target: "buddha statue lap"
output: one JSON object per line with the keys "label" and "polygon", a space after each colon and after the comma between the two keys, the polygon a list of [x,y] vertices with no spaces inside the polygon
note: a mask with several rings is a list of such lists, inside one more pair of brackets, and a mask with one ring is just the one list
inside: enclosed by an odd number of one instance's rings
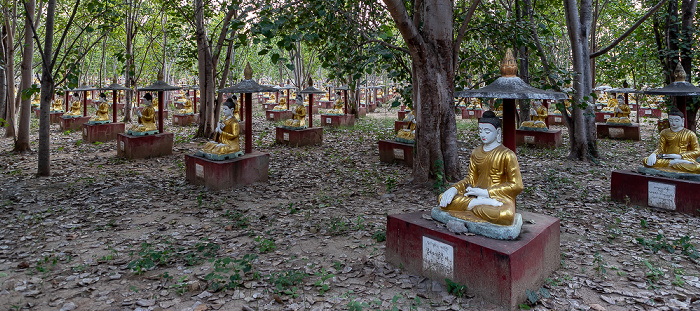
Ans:
{"label": "buddha statue lap", "polygon": [[178,110],[178,114],[186,115],[190,115],[194,114],[193,104],[191,100],[188,98],[187,97],[184,101],[183,108]]}
{"label": "buddha statue lap", "polygon": [[222,106],[222,110],[225,120],[218,123],[216,130],[216,137],[214,141],[207,142],[202,150],[197,154],[213,160],[223,160],[235,158],[243,155],[243,151],[240,150],[240,144],[239,140],[240,130],[240,126],[238,121],[233,114],[237,105],[235,95],[233,98],[229,98]]}
{"label": "buddha statue lap", "polygon": [[676,108],[672,108],[669,112],[669,122],[670,128],[662,130],[660,134],[658,147],[653,153],[642,161],[645,167],[667,172],[676,173],[681,173],[700,174],[700,163],[697,162],[697,158],[700,157],[700,148],[696,134],[688,129],[684,128],[684,116],[682,112]]}
{"label": "buddha statue lap", "polygon": [[68,112],[64,113],[63,118],[73,118],[82,117],[82,107],[78,93],[74,93],[71,99],[71,104],[70,109]]}
{"label": "buddha statue lap", "polygon": [[143,98],[144,107],[141,111],[135,110],[134,112],[137,116],[138,124],[132,126],[128,133],[130,135],[142,136],[145,135],[156,134],[158,131],[155,122],[155,111],[152,100],[153,100],[151,93],[146,93]]}
{"label": "buddha statue lap", "polygon": [[101,93],[97,102],[96,109],[96,115],[90,118],[87,124],[102,124],[110,122],[109,110],[110,106],[106,98],[106,94]]}
{"label": "buddha statue lap", "polygon": [[274,109],[271,110],[276,111],[284,111],[288,110],[288,106],[285,98],[281,98],[280,97],[279,104],[272,108]]}
{"label": "buddha statue lap", "polygon": [[397,132],[396,140],[400,142],[413,144],[415,141],[415,134],[416,126],[415,109],[403,119],[409,123],[402,129]]}
{"label": "buddha statue lap", "polygon": [[295,129],[306,128],[306,121],[305,123],[306,115],[306,109],[303,104],[303,102],[299,96],[296,100],[297,105],[294,109],[292,118],[285,121],[285,127],[291,128]]}
{"label": "buddha statue lap", "polygon": [[35,94],[31,102],[31,106],[33,106],[35,108],[39,108],[40,104],[40,96],[36,95]]}
{"label": "buddha statue lap", "polygon": [[614,116],[606,120],[606,124],[615,124],[630,125],[632,124],[629,117],[631,110],[624,100],[624,97],[618,95],[617,103],[618,103],[614,109]]}
{"label": "buddha statue lap", "polygon": [[52,102],[51,107],[51,112],[64,112],[63,101],[63,99],[59,97],[60,98],[58,98]]}
{"label": "buddha statue lap", "polygon": [[336,101],[335,101],[332,109],[326,112],[326,114],[333,115],[343,115],[344,113],[344,103],[340,92],[337,92],[336,95]]}
{"label": "buddha statue lap", "polygon": [[530,110],[531,121],[524,121],[521,125],[521,129],[526,128],[524,129],[547,130],[547,127],[545,121],[548,115],[547,109],[539,99],[533,102],[533,106]]}

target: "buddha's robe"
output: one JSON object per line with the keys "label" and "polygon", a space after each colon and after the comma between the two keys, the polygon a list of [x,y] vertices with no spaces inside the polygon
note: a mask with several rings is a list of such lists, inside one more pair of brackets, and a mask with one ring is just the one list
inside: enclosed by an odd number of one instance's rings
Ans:
{"label": "buddha's robe", "polygon": [[305,107],[301,104],[300,104],[295,107],[292,118],[285,121],[285,126],[296,127],[302,127],[306,126],[305,121],[306,115],[306,111]]}
{"label": "buddha's robe", "polygon": [[107,121],[110,119],[109,116],[109,106],[110,105],[105,102],[101,103],[100,104],[96,112],[96,115],[90,118],[90,121]]}
{"label": "buddha's robe", "polygon": [[155,111],[153,106],[148,106],[143,109],[140,117],[138,117],[138,125],[133,126],[131,129],[132,131],[141,132],[145,132],[152,131],[156,130],[155,117]]}
{"label": "buddha's robe", "polygon": [[194,113],[192,101],[188,99],[186,99],[182,109],[179,109],[178,112],[180,114],[192,114]]}
{"label": "buddha's robe", "polygon": [[[683,173],[689,173],[700,174],[700,164],[696,160],[700,155],[700,148],[698,143],[698,139],[695,133],[685,128],[675,133],[670,129],[661,130],[658,147],[655,151],[657,158],[653,166],[647,164],[647,158],[643,159],[643,164],[647,167],[651,167],[668,172]],[[689,161],[693,163],[670,164],[671,159],[663,159],[662,154],[679,154],[683,160]]]}
{"label": "buddha's robe", "polygon": [[82,106],[80,102],[80,100],[76,100],[72,102],[70,107],[70,111],[64,114],[64,116],[82,116]]}
{"label": "buddha's robe", "polygon": [[220,154],[228,154],[240,151],[239,134],[240,136],[240,126],[238,120],[233,117],[224,120],[224,126],[221,133],[217,133],[217,137],[215,141],[207,143],[204,148],[203,151],[207,153]]}

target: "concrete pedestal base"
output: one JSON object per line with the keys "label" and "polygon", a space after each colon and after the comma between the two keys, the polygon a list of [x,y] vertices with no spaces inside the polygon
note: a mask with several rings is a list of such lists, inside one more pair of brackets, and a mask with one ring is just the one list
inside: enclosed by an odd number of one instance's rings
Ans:
{"label": "concrete pedestal base", "polygon": [[630,171],[619,171],[617,170],[612,172],[611,179],[611,198],[616,201],[625,202],[629,199],[629,202],[634,205],[654,207],[667,210],[698,216],[700,215],[700,182],[677,179],[658,176],[643,175],[639,173]]}
{"label": "concrete pedestal base", "polygon": [[320,102],[319,100],[317,106],[322,109],[331,109],[333,106],[333,102],[325,100],[321,100]]}
{"label": "concrete pedestal base", "polygon": [[185,155],[186,173],[186,178],[189,183],[197,185],[203,185],[209,189],[214,190],[218,190],[242,186],[257,182],[267,182],[268,178],[269,160],[269,154],[256,151],[231,160],[215,161],[193,155]]}
{"label": "concrete pedestal base", "polygon": [[516,145],[529,145],[537,147],[546,148],[556,148],[562,145],[562,141],[561,130],[536,131],[534,130],[526,130],[516,129]]}
{"label": "concrete pedestal base", "polygon": [[289,129],[282,127],[276,127],[276,142],[279,144],[283,144],[295,147],[310,145],[314,145],[321,144],[323,139],[323,128],[319,127],[309,128],[297,130]]}
{"label": "concrete pedestal base", "polygon": [[643,117],[648,117],[661,118],[662,114],[662,112],[660,109],[644,108],[640,108],[639,111],[640,116]]}
{"label": "concrete pedestal base", "polygon": [[63,116],[64,112],[50,112],[50,124],[60,124],[61,122],[61,116]]}
{"label": "concrete pedestal base", "polygon": [[606,120],[614,116],[614,113],[602,112],[595,112],[595,122],[598,123],[602,122],[606,122]]}
{"label": "concrete pedestal base", "polygon": [[321,125],[324,126],[338,127],[345,126],[353,126],[355,122],[355,118],[353,114],[337,115],[327,115],[321,114]]}
{"label": "concrete pedestal base", "polygon": [[560,115],[548,115],[546,122],[547,126],[558,125],[566,125],[565,120],[564,122],[564,117]]}
{"label": "concrete pedestal base", "polygon": [[378,142],[380,161],[387,163],[396,163],[401,164],[408,167],[413,167],[413,160],[414,144],[409,144],[403,143],[391,140],[379,140]]}
{"label": "concrete pedestal base", "polygon": [[173,119],[172,124],[175,126],[187,126],[194,125],[198,124],[199,120],[199,115],[198,113],[185,115],[186,114],[180,114],[174,113],[173,115]]}
{"label": "concrete pedestal base", "polygon": [[446,278],[465,285],[472,294],[478,295],[485,300],[512,310],[527,299],[526,290],[535,290],[542,286],[549,275],[560,266],[560,225],[558,219],[544,215],[520,211],[524,220],[522,231],[519,238],[513,241],[502,241],[479,236],[454,235],[445,228],[438,228],[435,221],[424,219],[421,215],[430,213],[427,206],[426,211],[407,214],[389,215],[387,225],[386,260],[397,267],[401,267],[409,273],[422,276],[443,283]]}
{"label": "concrete pedestal base", "polygon": [[483,110],[468,109],[464,109],[463,111],[462,109],[462,119],[477,119],[481,118],[483,114]]}
{"label": "concrete pedestal base", "polygon": [[375,103],[373,104],[369,104],[367,108],[368,110],[368,112],[374,112],[376,110],[377,106],[377,104]]}
{"label": "concrete pedestal base", "polygon": [[276,121],[274,122],[281,121],[291,119],[293,115],[293,111],[283,110],[284,111],[267,110],[266,113],[266,119],[269,121]]}
{"label": "concrete pedestal base", "polygon": [[141,136],[134,136],[123,133],[119,133],[117,137],[117,155],[120,157],[130,159],[156,157],[170,155],[172,154],[174,133],[165,132],[160,134]]}
{"label": "concrete pedestal base", "polygon": [[395,125],[394,127],[395,133],[399,133],[397,132],[401,129],[407,128],[405,127],[408,126],[409,122],[407,121],[395,121]]}
{"label": "concrete pedestal base", "polygon": [[365,107],[361,107],[359,108],[358,109],[358,116],[366,116],[367,114],[367,108]]}
{"label": "concrete pedestal base", "polygon": [[629,126],[619,125],[612,125],[602,123],[604,124],[596,124],[598,138],[607,138],[625,140],[639,141],[641,138],[639,124],[633,124]]}
{"label": "concrete pedestal base", "polygon": [[89,143],[98,142],[104,142],[111,141],[116,139],[118,134],[125,132],[125,124],[120,122],[115,123],[95,124],[83,124],[82,129],[82,136],[83,142]]}
{"label": "concrete pedestal base", "polygon": [[69,118],[65,118],[61,117],[60,122],[60,126],[61,130],[65,131],[69,130],[73,131],[77,131],[82,129],[82,125],[86,123],[90,120],[91,116],[87,116],[85,117]]}
{"label": "concrete pedestal base", "polygon": [[401,110],[399,111],[398,112],[398,120],[401,121],[405,119],[406,115],[408,115],[410,112],[411,111]]}
{"label": "concrete pedestal base", "polygon": [[276,103],[263,103],[262,105],[264,110],[270,110],[275,109],[273,108],[279,104]]}

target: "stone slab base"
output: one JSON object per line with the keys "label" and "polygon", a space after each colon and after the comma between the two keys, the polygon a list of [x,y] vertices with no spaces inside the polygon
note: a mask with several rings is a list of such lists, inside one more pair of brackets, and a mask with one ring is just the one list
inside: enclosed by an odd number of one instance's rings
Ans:
{"label": "stone slab base", "polygon": [[631,126],[617,125],[612,125],[603,123],[601,124],[596,124],[598,138],[607,138],[625,140],[639,141],[641,138],[639,124],[632,124]]}
{"label": "stone slab base", "polygon": [[409,123],[408,121],[395,121],[395,127],[394,125],[395,134],[396,132],[397,134],[400,129],[404,129]]}
{"label": "stone slab base", "polygon": [[189,183],[197,185],[202,185],[211,190],[218,190],[242,186],[257,182],[268,182],[269,158],[269,154],[256,151],[230,160],[216,161],[193,155],[185,155],[186,173],[186,179]]}
{"label": "stone slab base", "polygon": [[516,145],[528,145],[536,147],[545,148],[549,148],[553,149],[558,147],[562,145],[562,139],[561,130],[536,131],[532,130],[526,130],[516,129]]}
{"label": "stone slab base", "polygon": [[199,120],[199,115],[198,113],[185,115],[186,114],[182,114],[174,113],[173,115],[173,119],[172,124],[175,126],[187,126],[194,125],[198,124]]}
{"label": "stone slab base", "polygon": [[410,113],[410,111],[400,110],[402,111],[398,111],[398,119],[399,121],[403,121],[405,119],[406,115]]}
{"label": "stone slab base", "polygon": [[462,119],[477,119],[481,118],[483,114],[483,110],[467,109],[463,109],[462,112]]}
{"label": "stone slab base", "polygon": [[614,113],[602,112],[595,112],[595,122],[597,123],[604,122],[602,123],[606,122],[606,120],[614,116]]}
{"label": "stone slab base", "polygon": [[524,220],[520,237],[512,241],[502,241],[479,236],[454,235],[445,228],[438,228],[436,221],[425,219],[421,215],[430,213],[427,211],[395,215],[389,215],[387,223],[386,260],[397,267],[401,267],[410,274],[421,275],[444,284],[445,277],[465,285],[471,294],[479,295],[485,300],[512,310],[526,300],[526,290],[535,290],[542,286],[549,275],[560,266],[560,224],[557,218],[533,213],[520,211]]}
{"label": "stone slab base", "polygon": [[89,116],[85,116],[87,117],[67,118],[62,118],[61,116],[60,122],[60,126],[61,130],[66,131],[68,130],[75,131],[81,130],[83,125],[89,121],[91,117]]}
{"label": "stone slab base", "polygon": [[119,133],[117,137],[117,155],[120,157],[129,159],[144,158],[148,158],[171,155],[172,154],[174,134],[169,132],[164,132],[164,133],[142,136],[134,136],[123,133]]}
{"label": "stone slab base", "polygon": [[559,115],[548,115],[546,122],[547,126],[558,125],[566,125],[565,121],[563,116]]}
{"label": "stone slab base", "polygon": [[665,177],[645,175],[636,172],[615,170],[611,176],[611,198],[616,201],[625,202],[629,197],[629,202],[635,205],[653,207],[698,216],[700,216],[700,182],[669,178]]}
{"label": "stone slab base", "polygon": [[276,127],[276,142],[279,144],[283,144],[288,145],[294,147],[322,144],[323,138],[323,127],[316,127],[297,130],[289,129],[282,127]]}
{"label": "stone slab base", "polygon": [[339,115],[327,115],[321,114],[321,125],[324,126],[336,127],[347,126],[353,126],[355,123],[355,116],[351,114]]}
{"label": "stone slab base", "polygon": [[63,112],[50,112],[50,124],[60,124],[61,122],[61,116],[65,113]]}
{"label": "stone slab base", "polygon": [[639,111],[640,117],[648,117],[661,118],[662,116],[662,111],[659,109],[646,108],[642,108],[640,107]]}
{"label": "stone slab base", "polygon": [[266,120],[271,121],[276,121],[274,122],[281,121],[291,119],[293,115],[293,113],[294,112],[286,110],[282,111],[266,110]]}
{"label": "stone slab base", "polygon": [[98,142],[104,142],[111,141],[116,139],[118,134],[125,132],[125,124],[120,122],[115,123],[95,124],[83,124],[82,129],[82,136],[83,141],[89,143]]}
{"label": "stone slab base", "polygon": [[413,167],[413,160],[414,144],[409,144],[403,143],[391,140],[379,140],[378,144],[380,160],[381,162],[390,163],[396,163],[401,164],[408,167]]}

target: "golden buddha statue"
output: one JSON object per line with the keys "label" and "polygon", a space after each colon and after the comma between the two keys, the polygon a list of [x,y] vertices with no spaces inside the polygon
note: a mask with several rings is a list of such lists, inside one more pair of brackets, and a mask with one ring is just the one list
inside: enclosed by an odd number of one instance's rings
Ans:
{"label": "golden buddha statue", "polygon": [[292,118],[285,121],[285,126],[288,127],[299,128],[306,127],[305,118],[306,120],[306,109],[298,97],[297,100],[297,104],[294,109]]}
{"label": "golden buddha statue", "polygon": [[145,135],[146,134],[155,134],[151,132],[158,131],[155,122],[155,110],[153,107],[153,98],[150,93],[146,93],[143,98],[143,103],[145,106],[141,111],[135,110],[135,113],[138,117],[138,124],[134,125],[129,131],[129,134]]}
{"label": "golden buddha statue", "polygon": [[60,97],[59,97],[51,103],[51,112],[64,112],[63,101],[64,100]]}
{"label": "golden buddha statue", "polygon": [[547,128],[545,121],[548,115],[547,108],[542,104],[541,100],[534,100],[533,106],[530,110],[531,121],[525,121],[521,123],[521,128],[529,128],[542,129],[546,130]]}
{"label": "golden buddha statue", "polygon": [[498,117],[503,117],[503,103],[502,103],[496,108],[495,115]]}
{"label": "golden buddha statue", "polygon": [[404,120],[409,123],[402,129],[397,132],[396,140],[400,142],[409,143],[414,143],[415,141],[416,120],[415,115],[415,110],[412,110],[410,114],[408,114]]}
{"label": "golden buddha statue", "polygon": [[668,119],[670,127],[661,131],[659,141],[658,148],[643,161],[644,166],[668,172],[700,174],[700,164],[696,160],[700,155],[700,148],[696,134],[688,129],[684,128],[684,115],[680,110],[674,107],[668,113]]}
{"label": "golden buddha statue", "polygon": [[34,95],[32,100],[31,102],[31,106],[35,107],[33,108],[38,108],[40,105],[40,96],[38,95]]}
{"label": "golden buddha statue", "polygon": [[193,104],[189,97],[184,100],[183,108],[178,110],[178,114],[189,115],[194,114]]}
{"label": "golden buddha statue", "polygon": [[229,99],[236,103],[233,113],[234,117],[238,120],[241,120],[240,106],[241,106],[239,101],[238,100],[236,95],[232,95]]}
{"label": "golden buddha statue", "polygon": [[344,110],[344,102],[341,95],[341,92],[337,92],[336,95],[336,99],[335,101],[332,109],[327,111],[326,114],[337,115],[342,115],[345,113]]}
{"label": "golden buddha statue", "polygon": [[80,100],[79,94],[78,93],[74,93],[72,97],[72,103],[71,101],[70,111],[66,112],[62,117],[67,118],[72,118],[81,117],[82,115],[82,106]]}
{"label": "golden buddha statue", "polygon": [[275,93],[268,93],[270,94],[267,101],[266,100],[266,104],[274,104],[276,101],[276,97]]}
{"label": "golden buddha statue", "polygon": [[271,110],[276,111],[284,111],[288,110],[288,108],[287,103],[285,98],[280,98],[279,103],[279,104],[272,108],[274,109]]}
{"label": "golden buddha statue", "polygon": [[452,187],[439,196],[439,205],[441,209],[456,218],[473,222],[486,222],[494,224],[508,226],[513,224],[515,215],[515,198],[523,189],[523,185],[517,157],[514,152],[501,144],[501,122],[492,111],[486,111],[479,121],[479,135],[482,145],[474,149],[471,154],[468,174],[466,178],[452,186]]}
{"label": "golden buddha statue", "polygon": [[623,96],[618,96],[617,102],[617,106],[615,107],[614,116],[608,119],[607,119],[606,123],[613,124],[626,124],[630,125],[632,124],[629,118],[631,111],[629,107],[625,102]]}
{"label": "golden buddha statue", "polygon": [[207,143],[201,152],[208,158],[216,160],[221,160],[234,158],[243,154],[243,153],[240,149],[239,137],[240,133],[240,126],[238,121],[233,114],[236,106],[238,106],[234,99],[230,98],[222,105],[222,110],[225,120],[218,123],[216,130],[216,139]]}
{"label": "golden buddha statue", "polygon": [[90,118],[88,122],[89,124],[104,123],[109,123],[110,118],[109,114],[109,110],[110,106],[106,98],[106,93],[101,93],[97,102],[97,107],[96,115]]}

